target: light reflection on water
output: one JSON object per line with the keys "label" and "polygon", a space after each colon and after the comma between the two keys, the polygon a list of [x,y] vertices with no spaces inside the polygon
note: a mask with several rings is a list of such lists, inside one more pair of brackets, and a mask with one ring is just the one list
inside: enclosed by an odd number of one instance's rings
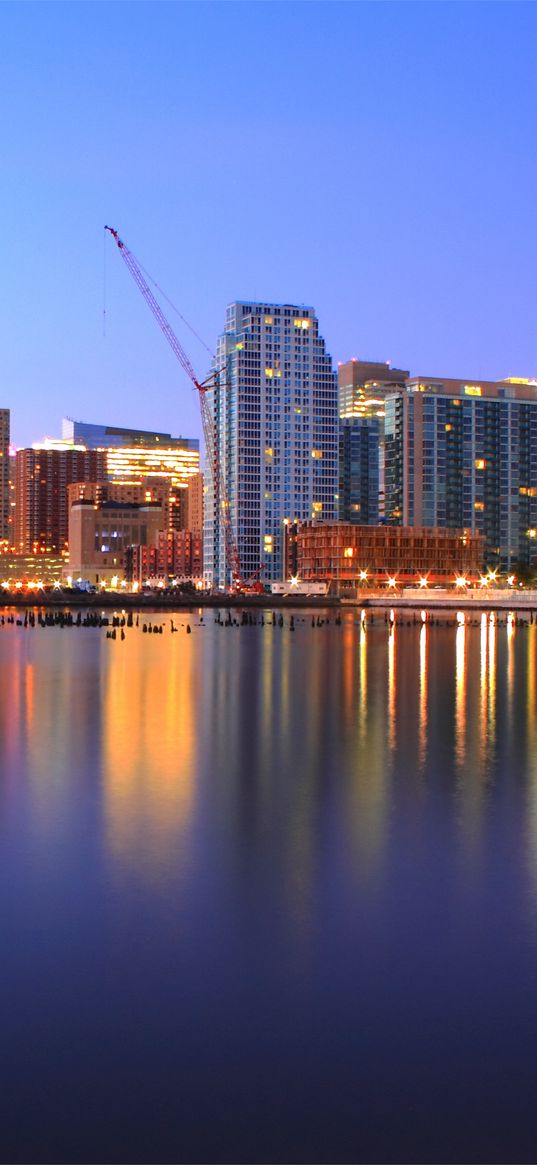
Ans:
{"label": "light reflection on water", "polygon": [[108,650],[100,690],[102,729],[101,757],[106,845],[113,857],[138,867],[142,860],[147,867],[159,867],[178,858],[192,810],[195,787],[196,741],[194,734],[195,720],[193,708],[195,673],[191,640],[185,636],[182,640],[180,653],[175,647],[168,651],[164,667],[159,637],[157,650],[148,652],[146,636],[129,634],[119,650]]}
{"label": "light reflection on water", "polygon": [[[134,628],[112,643],[99,630],[0,628],[0,894],[7,949],[0,977],[6,1008],[3,1036],[16,1084],[3,1125],[8,1159],[105,1160],[531,1160],[537,1131],[528,1092],[537,1045],[533,990],[537,966],[537,746],[536,709],[537,627],[488,619],[449,625],[360,617],[348,610],[341,625],[312,626],[311,614],[295,615],[295,625],[224,627],[191,616],[192,636],[181,628],[153,638]],[[113,1113],[101,1067],[108,1056],[125,1085]],[[84,1139],[86,1158],[65,1137],[65,1119]],[[73,1070],[72,1041],[85,1053]],[[416,1119],[414,1096],[421,1096],[424,1113]]]}

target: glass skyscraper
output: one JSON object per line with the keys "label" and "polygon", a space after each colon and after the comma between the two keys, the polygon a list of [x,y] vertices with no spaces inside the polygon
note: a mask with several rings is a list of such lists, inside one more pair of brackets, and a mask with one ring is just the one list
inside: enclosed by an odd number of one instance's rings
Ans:
{"label": "glass skyscraper", "polygon": [[380,475],[379,471],[381,432],[381,419],[376,416],[357,416],[340,420],[340,449],[339,514],[340,520],[361,525],[376,525],[379,521],[379,489]]}
{"label": "glass skyscraper", "polygon": [[[238,546],[241,576],[245,581],[255,577],[266,583],[282,580],[284,569],[284,542],[286,526],[297,520],[332,521],[337,517],[338,469],[338,395],[337,380],[313,308],[239,301],[228,306],[225,330],[218,342],[214,366],[214,385],[208,396],[215,425],[218,455],[227,496],[230,520]],[[215,495],[213,478],[208,472],[205,502],[204,559],[206,580],[213,585],[223,586],[229,583],[219,499]]]}

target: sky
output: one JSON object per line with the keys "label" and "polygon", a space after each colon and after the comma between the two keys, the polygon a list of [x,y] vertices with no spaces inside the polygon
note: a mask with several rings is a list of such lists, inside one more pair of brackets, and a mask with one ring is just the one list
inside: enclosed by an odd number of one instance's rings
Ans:
{"label": "sky", "polygon": [[[62,417],[201,436],[197,398],[103,227],[113,225],[142,264],[213,351],[229,301],[245,299],[313,305],[334,363],[355,358],[386,360],[415,374],[496,379],[511,375],[537,377],[536,279],[537,75],[534,63],[537,5],[530,3],[366,2],[259,0],[177,3],[0,3],[0,406],[12,409],[12,440],[19,446],[60,432]],[[167,313],[200,378],[208,371],[209,355],[166,304]]]}

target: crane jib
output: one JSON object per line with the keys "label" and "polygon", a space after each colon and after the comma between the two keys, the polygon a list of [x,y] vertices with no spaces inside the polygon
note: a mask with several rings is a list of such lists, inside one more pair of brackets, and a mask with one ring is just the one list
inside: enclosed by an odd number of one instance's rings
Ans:
{"label": "crane jib", "polygon": [[105,225],[105,230],[111,234],[121,252],[121,256],[174,353],[199,395],[203,429],[208,461],[210,466],[215,497],[219,498],[219,506],[224,538],[226,566],[230,572],[233,584],[239,583],[241,574],[238,547],[230,516],[230,507],[214,422],[207,398],[207,392],[216,386],[213,378],[209,383],[200,383],[197,379],[187,355],[144,277],[141,269],[134,256],[120,238],[116,229]]}

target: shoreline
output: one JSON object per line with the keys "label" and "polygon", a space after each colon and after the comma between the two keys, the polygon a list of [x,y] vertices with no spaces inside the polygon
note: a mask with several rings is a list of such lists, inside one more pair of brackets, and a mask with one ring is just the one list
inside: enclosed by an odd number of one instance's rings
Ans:
{"label": "shoreline", "polygon": [[356,598],[348,599],[331,596],[277,595],[202,595],[198,596],[145,594],[92,593],[61,591],[29,593],[0,593],[0,611],[10,608],[25,609],[71,609],[143,611],[191,611],[197,609],[267,609],[290,610],[321,609],[382,611],[389,610],[412,612],[497,611],[525,612],[537,616],[537,591],[523,592],[472,592],[464,594],[410,594],[363,593]]}

